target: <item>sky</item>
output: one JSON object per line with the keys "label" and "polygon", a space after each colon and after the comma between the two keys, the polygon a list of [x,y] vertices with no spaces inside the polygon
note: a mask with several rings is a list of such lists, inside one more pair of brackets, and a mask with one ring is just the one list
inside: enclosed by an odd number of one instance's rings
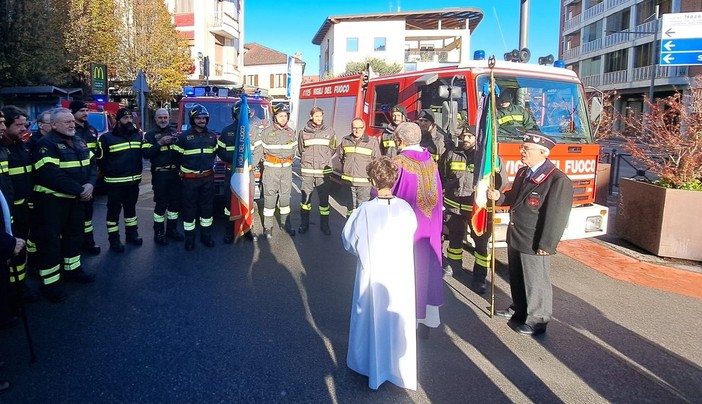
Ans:
{"label": "sky", "polygon": [[[437,0],[433,2],[425,0],[358,0],[353,2],[337,1],[312,1],[304,0],[281,3],[258,0],[247,0],[244,9],[244,43],[254,42],[286,54],[291,55],[298,51],[302,53],[302,59],[306,62],[305,75],[317,75],[319,67],[319,46],[312,44],[312,39],[327,18],[332,16],[390,12],[395,11],[422,11],[456,7],[478,8],[483,11],[483,18],[471,38],[471,58],[473,50],[484,49],[487,57],[494,55],[500,61],[505,53],[519,47],[519,38],[520,0],[475,0],[471,1],[445,0]],[[560,0],[530,0],[530,22],[528,46],[531,52],[530,63],[537,63],[538,57],[553,54],[556,59],[558,53]]]}

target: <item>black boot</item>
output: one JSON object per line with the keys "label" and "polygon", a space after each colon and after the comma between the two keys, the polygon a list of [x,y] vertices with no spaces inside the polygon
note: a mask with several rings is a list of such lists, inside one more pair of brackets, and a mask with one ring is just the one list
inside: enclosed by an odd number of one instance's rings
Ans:
{"label": "black boot", "polygon": [[223,240],[224,244],[229,244],[233,243],[234,239],[234,222],[228,220],[225,225],[225,234]]}
{"label": "black boot", "polygon": [[244,236],[247,240],[252,241],[256,241],[258,240],[258,236],[257,235],[253,229],[250,229],[246,234],[245,232]]}
{"label": "black boot", "polygon": [[93,232],[92,231],[88,233],[84,233],[84,240],[82,248],[83,252],[89,255],[99,255],[101,251],[101,247],[97,246],[94,240]]}
{"label": "black boot", "polygon": [[329,225],[329,216],[327,215],[323,215],[321,216],[320,217],[320,229],[324,235],[331,235],[331,231]]}
{"label": "black boot", "polygon": [[301,224],[298,229],[299,234],[303,234],[307,232],[309,227],[309,218],[310,212],[307,210],[302,209],[300,213],[301,213]]}
{"label": "black boot", "polygon": [[272,234],[272,228],[264,228],[264,233],[263,233],[266,238],[267,239],[271,239],[273,237]]}
{"label": "black boot", "polygon": [[95,274],[89,274],[83,271],[81,267],[76,268],[76,269],[68,271],[63,271],[62,276],[67,282],[81,283],[85,284],[86,283],[93,283],[95,280]]}
{"label": "black boot", "polygon": [[110,233],[108,237],[108,238],[110,245],[110,250],[117,253],[123,253],[125,249],[124,245],[121,243],[119,233],[115,232],[116,233]]}
{"label": "black boot", "polygon": [[291,224],[290,218],[288,217],[286,217],[284,221],[284,225],[281,227],[292,237],[293,235],[294,237],[296,233]]}
{"label": "black boot", "polygon": [[156,244],[164,246],[168,244],[168,242],[164,229],[164,223],[160,222],[162,223],[154,223],[154,241]]}
{"label": "black boot", "polygon": [[44,298],[53,303],[59,303],[65,301],[68,297],[61,287],[58,283],[59,282],[55,282],[47,285],[42,285],[40,288],[40,292],[44,297]]}
{"label": "black boot", "polygon": [[201,242],[209,248],[210,248],[214,247],[215,243],[211,236],[209,232],[209,228],[205,229],[206,228],[201,228],[200,239]]}
{"label": "black boot", "polygon": [[195,244],[195,236],[194,231],[186,231],[185,234],[185,249],[186,251],[190,251],[194,250]]}
{"label": "black boot", "polygon": [[179,242],[184,240],[184,236],[178,230],[178,219],[168,219],[166,226],[166,237],[171,240]]}
{"label": "black boot", "polygon": [[126,242],[132,245],[137,246],[141,246],[143,243],[143,239],[139,237],[138,232],[136,226],[129,226],[126,230]]}

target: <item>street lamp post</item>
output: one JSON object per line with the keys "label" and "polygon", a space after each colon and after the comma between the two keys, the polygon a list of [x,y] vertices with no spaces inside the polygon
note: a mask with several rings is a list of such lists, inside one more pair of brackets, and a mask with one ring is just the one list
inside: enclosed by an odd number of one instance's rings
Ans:
{"label": "street lamp post", "polygon": [[[658,33],[660,28],[659,9],[659,5],[655,5],[655,20],[656,22],[654,32],[654,39],[652,43],[651,52],[651,79],[648,98],[649,98],[649,103],[652,103],[654,98],[655,78],[656,78],[657,68],[658,52],[656,52],[658,39]],[[649,109],[648,104],[646,104],[645,109]]]}

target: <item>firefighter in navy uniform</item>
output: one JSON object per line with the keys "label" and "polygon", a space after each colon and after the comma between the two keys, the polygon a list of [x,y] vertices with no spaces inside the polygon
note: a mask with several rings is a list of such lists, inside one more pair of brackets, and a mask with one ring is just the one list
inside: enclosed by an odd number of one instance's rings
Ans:
{"label": "firefighter in navy uniform", "polygon": [[175,241],[183,241],[184,237],[178,230],[178,221],[181,208],[181,195],[182,181],[179,175],[178,162],[181,154],[174,148],[178,135],[169,126],[169,112],[165,109],[161,108],[156,110],[154,115],[156,127],[144,135],[143,158],[151,161],[152,186],[155,204],[153,214],[154,242],[159,245],[168,245],[168,239]]}
{"label": "firefighter in navy uniform", "polygon": [[[476,138],[466,125],[461,130],[458,147],[444,153],[439,162],[439,169],[444,190],[444,203],[448,216],[446,223],[449,231],[448,244],[444,265],[445,276],[450,276],[455,271],[462,269],[462,254],[467,228],[470,228],[470,234],[474,244],[473,289],[480,294],[484,294],[486,290],[486,282],[487,270],[490,266],[491,258],[488,248],[488,243],[491,233],[490,224],[483,235],[478,236],[472,227],[471,220],[474,199],[474,165]],[[506,181],[502,173],[494,179],[498,188]]]}
{"label": "firefighter in navy uniform", "polygon": [[405,107],[401,105],[396,105],[391,110],[391,118],[392,122],[387,126],[381,136],[380,147],[382,155],[392,158],[398,154],[398,150],[394,138],[394,133],[397,126],[401,123],[407,121],[407,111]]}
{"label": "firefighter in navy uniform", "polygon": [[[232,115],[233,123],[223,128],[217,143],[217,156],[226,163],[225,190],[225,198],[224,215],[227,221],[225,225],[225,234],[223,239],[224,243],[229,244],[233,243],[234,239],[234,222],[230,220],[230,203],[232,195],[230,184],[232,173],[232,165],[238,139],[238,129],[239,121],[238,119],[241,103],[239,100],[232,108]],[[249,104],[249,132],[250,146],[252,157],[255,153],[254,140],[257,132],[263,129],[263,122],[255,118],[254,111]],[[253,198],[255,185],[254,168],[253,162],[250,173],[250,194]],[[252,227],[244,236],[249,240],[254,241],[258,239]]]}
{"label": "firefighter in navy uniform", "polygon": [[276,201],[279,207],[281,227],[291,236],[295,236],[295,231],[290,223],[290,196],[292,185],[292,168],[293,158],[297,150],[297,141],[295,133],[288,125],[290,113],[287,105],[280,103],[274,107],[274,123],[260,132],[254,141],[255,151],[252,163],[256,166],[263,156],[264,170],[262,174],[262,179],[264,198],[263,224],[265,237],[271,239],[276,205]]}
{"label": "firefighter in navy uniform", "polygon": [[209,114],[206,108],[197,103],[189,112],[190,130],[179,135],[175,147],[180,155],[180,175],[182,179],[182,214],[185,233],[185,248],[188,252],[195,248],[195,239],[196,219],[199,214],[200,234],[200,241],[208,247],[213,247],[215,243],[211,236],[211,229],[213,222],[214,179],[214,165],[217,146],[217,136],[206,127],[209,121]]}
{"label": "firefighter in navy uniform", "polygon": [[42,279],[41,293],[51,302],[60,302],[68,298],[59,283],[61,278],[71,282],[86,283],[94,282],[95,276],[84,272],[81,267],[80,254],[83,237],[83,227],[85,212],[82,202],[91,199],[97,176],[97,171],[93,155],[82,138],[75,136],[74,118],[70,110],[60,108],[53,111],[51,117],[52,130],[37,143],[33,157],[35,174],[33,199],[38,228],[36,237],[39,273]]}
{"label": "firefighter in navy uniform", "polygon": [[342,139],[337,152],[340,161],[342,165],[342,180],[347,181],[351,190],[351,198],[349,206],[347,208],[347,217],[349,217],[358,206],[362,203],[370,200],[372,187],[369,180],[367,172],[367,167],[370,162],[380,156],[379,144],[377,138],[369,135],[365,132],[365,122],[360,118],[354,118],[352,121],[352,133],[346,136]]}
{"label": "firefighter in navy uniform", "polygon": [[329,224],[330,207],[329,205],[330,181],[329,177],[332,173],[331,160],[336,150],[337,142],[334,130],[324,124],[324,113],[321,107],[313,107],[310,113],[310,118],[304,128],[299,132],[298,147],[300,159],[302,183],[301,188],[301,224],[297,232],[303,234],[308,231],[310,215],[312,207],[312,193],[316,188],[318,195],[320,219],[320,229],[324,235],[331,235]]}
{"label": "firefighter in navy uniform", "polygon": [[[84,101],[71,101],[69,107],[74,116],[76,135],[83,139],[91,152],[97,157],[98,134],[96,129],[88,123],[88,106]],[[93,229],[93,198],[88,201],[83,202],[85,210],[84,236],[83,247],[83,251],[91,255],[97,255],[101,252],[101,248],[95,244]]]}
{"label": "firefighter in navy uniform", "polygon": [[445,133],[438,128],[435,124],[433,113],[428,110],[422,110],[418,117],[417,123],[420,127],[422,134],[420,145],[428,150],[432,156],[433,160],[438,162],[439,158],[443,155],[447,148],[445,144],[447,137]]}
{"label": "firefighter in navy uniform", "polygon": [[[2,109],[6,122],[6,133],[0,140],[1,144],[8,149],[8,170],[13,189],[12,198],[7,202],[12,206],[11,211],[13,235],[27,241],[30,229],[31,215],[29,204],[33,186],[32,174],[33,175],[32,159],[23,138],[26,133],[27,113],[14,106],[7,106]],[[38,301],[38,295],[30,290],[24,281],[26,274],[27,250],[23,249],[12,257],[9,263],[10,275],[10,281],[15,287],[14,292],[26,302]]]}

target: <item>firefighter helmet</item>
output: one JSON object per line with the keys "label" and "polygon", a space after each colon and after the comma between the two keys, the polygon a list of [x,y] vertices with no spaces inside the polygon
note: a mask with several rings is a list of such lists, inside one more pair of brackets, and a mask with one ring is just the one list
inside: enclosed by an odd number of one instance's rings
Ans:
{"label": "firefighter helmet", "polygon": [[283,103],[279,103],[275,105],[274,104],[273,109],[274,115],[278,115],[276,114],[283,112],[288,114],[288,118],[290,115],[290,110],[287,104]]}
{"label": "firefighter helmet", "polygon": [[199,104],[195,104],[189,113],[189,119],[192,126],[194,123],[194,119],[199,117],[203,117],[206,118],[207,122],[209,122],[209,114],[207,110],[203,105]]}
{"label": "firefighter helmet", "polygon": [[237,120],[241,106],[241,101],[237,101],[232,107],[232,118],[235,120]]}

